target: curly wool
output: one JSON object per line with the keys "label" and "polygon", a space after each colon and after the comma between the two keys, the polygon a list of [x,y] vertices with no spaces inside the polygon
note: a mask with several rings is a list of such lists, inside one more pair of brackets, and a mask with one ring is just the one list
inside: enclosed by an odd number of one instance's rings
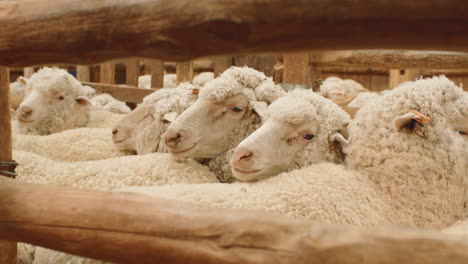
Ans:
{"label": "curly wool", "polygon": [[[346,161],[348,167],[358,170],[366,175],[378,186],[381,193],[386,195],[390,205],[401,213],[410,217],[416,226],[423,227],[441,227],[449,225],[461,217],[465,200],[466,186],[464,180],[466,173],[467,152],[463,146],[463,140],[448,130],[448,123],[450,111],[457,98],[463,97],[463,91],[447,78],[440,76],[403,84],[393,90],[384,92],[378,100],[370,102],[359,110],[354,120],[349,127],[351,144]],[[430,123],[423,126],[416,123],[412,132],[404,131],[398,132],[393,129],[392,122],[394,118],[407,113],[412,110],[416,110],[432,119]]]}
{"label": "curly wool", "polygon": [[111,129],[107,128],[79,128],[64,131],[45,136],[31,135],[13,135],[13,147],[14,151],[21,150],[31,152],[56,161],[74,162],[79,161],[96,160],[105,159],[127,155],[130,153],[116,150],[111,139]]}
{"label": "curly wool", "polygon": [[338,77],[329,77],[325,79],[319,89],[321,95],[328,98],[332,97],[336,93],[340,93],[339,95],[343,96],[347,96],[354,95],[359,93],[368,91],[368,89],[364,88],[362,85],[355,81],[350,79],[346,79],[344,80]]}
{"label": "curly wool", "polygon": [[120,114],[125,114],[131,112],[131,110],[124,102],[117,100],[109,94],[105,93],[94,96],[91,100],[91,101],[95,109],[101,109]]}

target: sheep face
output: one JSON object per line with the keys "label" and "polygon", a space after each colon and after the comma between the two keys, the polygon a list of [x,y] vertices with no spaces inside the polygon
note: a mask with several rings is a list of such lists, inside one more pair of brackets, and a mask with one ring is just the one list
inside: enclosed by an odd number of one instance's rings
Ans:
{"label": "sheep face", "polygon": [[[57,132],[75,127],[83,126],[87,120],[89,111],[91,110],[91,102],[84,96],[80,94],[81,84],[64,70],[52,69],[38,71],[37,76],[33,75],[31,79],[27,84],[25,90],[25,96],[17,111],[16,116],[20,127],[33,131],[33,130],[39,134],[47,134]],[[45,76],[44,72],[49,74]]]}
{"label": "sheep face", "polygon": [[231,96],[220,102],[216,102],[208,98],[200,98],[176,119],[168,128],[165,135],[165,141],[167,149],[173,156],[180,158],[188,157],[211,158],[216,156],[227,149],[229,144],[228,140],[245,115],[249,110],[249,100],[244,94],[239,94]]}
{"label": "sheep face", "polygon": [[326,99],[309,91],[295,91],[271,104],[266,115],[266,120],[263,125],[238,145],[230,161],[233,176],[242,181],[249,181],[261,179],[304,166],[325,161],[340,162],[344,157],[342,152],[347,142],[339,131],[345,127],[349,121],[349,117],[343,110]]}
{"label": "sheep face", "polygon": [[139,106],[134,110],[125,116],[112,130],[112,139],[115,146],[118,150],[125,150],[136,151],[134,141],[136,134],[143,129],[148,126],[155,122],[154,112],[155,108],[153,104],[144,104]]}

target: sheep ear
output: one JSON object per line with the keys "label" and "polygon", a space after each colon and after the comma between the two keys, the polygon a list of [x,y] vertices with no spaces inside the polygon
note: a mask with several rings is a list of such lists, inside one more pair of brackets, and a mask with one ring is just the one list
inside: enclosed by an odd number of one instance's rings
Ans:
{"label": "sheep ear", "polygon": [[169,113],[168,113],[163,116],[163,120],[167,121],[171,123],[173,123],[176,119],[178,117],[178,113],[176,112],[171,112]]}
{"label": "sheep ear", "polygon": [[428,117],[416,111],[413,110],[405,114],[395,117],[393,121],[393,128],[398,132],[404,129],[411,131],[413,130],[416,123],[417,122],[423,125],[431,121],[432,120]]}
{"label": "sheep ear", "polygon": [[341,147],[343,153],[348,153],[349,146],[349,142],[341,133],[337,132],[330,136],[330,141],[338,143]]}
{"label": "sheep ear", "polygon": [[252,102],[251,105],[252,109],[260,116],[262,123],[266,120],[266,117],[268,105],[266,102],[262,101],[254,101],[256,102]]}
{"label": "sheep ear", "polygon": [[94,105],[92,103],[87,97],[83,96],[80,96],[75,99],[75,100],[79,105],[86,106],[90,106]]}
{"label": "sheep ear", "polygon": [[160,139],[159,127],[158,127],[156,123],[152,123],[152,124],[146,127],[136,135],[135,136],[135,149],[138,155],[141,155],[156,152],[158,151],[158,147]]}

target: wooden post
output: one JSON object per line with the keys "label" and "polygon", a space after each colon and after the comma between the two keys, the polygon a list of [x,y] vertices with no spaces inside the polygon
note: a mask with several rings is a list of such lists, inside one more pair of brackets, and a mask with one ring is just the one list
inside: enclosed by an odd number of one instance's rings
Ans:
{"label": "wooden post", "polygon": [[261,71],[264,72],[265,75],[269,77],[272,77],[274,72],[274,67],[277,62],[276,56],[269,55],[267,56],[262,56],[262,66]]}
{"label": "wooden post", "polygon": [[257,70],[261,70],[262,66],[262,61],[263,63],[262,56],[254,55],[248,55],[246,58],[246,66]]}
{"label": "wooden post", "polygon": [[[10,96],[9,87],[10,83],[9,76],[9,69],[5,67],[0,66],[0,161],[12,161],[12,140],[11,136],[12,132],[11,128],[10,111]],[[10,263],[14,264],[17,263],[17,243],[14,242],[0,241],[0,263],[10,264]]]}
{"label": "wooden post", "polygon": [[90,80],[90,67],[85,65],[77,65],[77,79],[82,82],[89,82]]}
{"label": "wooden post", "polygon": [[309,57],[308,53],[289,53],[283,55],[284,61],[284,70],[283,81],[284,83],[301,84],[310,84],[310,76]]}
{"label": "wooden post", "polygon": [[110,84],[114,84],[115,82],[115,64],[112,62],[108,62],[101,64],[100,75],[100,82],[103,83]]}
{"label": "wooden post", "polygon": [[138,78],[140,74],[140,70],[139,59],[135,58],[133,58],[125,60],[126,66],[126,84],[130,86],[134,86],[137,87],[138,85]]}
{"label": "wooden post", "polygon": [[226,70],[231,66],[232,66],[232,57],[228,56],[216,56],[218,57],[213,57],[214,65],[214,70],[213,70],[215,78],[219,76],[220,74]]}
{"label": "wooden post", "polygon": [[393,89],[401,83],[409,81],[415,81],[417,77],[422,73],[419,69],[390,69],[389,72],[389,89]]}
{"label": "wooden post", "polygon": [[247,56],[243,55],[237,55],[239,56],[234,56],[234,65],[237,66],[241,67],[246,66],[247,62]]}
{"label": "wooden post", "polygon": [[176,66],[177,84],[181,83],[182,82],[191,82],[193,77],[193,62],[191,61],[186,61],[188,62],[177,63]]}
{"label": "wooden post", "polygon": [[26,78],[30,78],[33,75],[35,71],[34,72],[34,67],[26,67],[24,68],[24,72],[23,76]]}
{"label": "wooden post", "polygon": [[150,69],[151,75],[151,88],[157,89],[165,87],[164,86],[164,62],[161,60],[149,60]]}

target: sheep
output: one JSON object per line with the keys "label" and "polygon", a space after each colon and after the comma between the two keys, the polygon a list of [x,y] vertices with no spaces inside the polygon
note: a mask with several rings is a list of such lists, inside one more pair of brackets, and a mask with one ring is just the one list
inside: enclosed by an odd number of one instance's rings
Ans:
{"label": "sheep", "polygon": [[[348,127],[350,142],[348,146],[345,165],[322,163],[280,174],[275,177],[254,183],[176,185],[149,187],[141,187],[144,193],[175,199],[216,206],[239,208],[263,209],[282,214],[316,221],[365,225],[374,225],[386,223],[408,225],[426,228],[443,228],[462,218],[467,186],[466,180],[467,152],[462,143],[462,138],[454,133],[448,133],[447,126],[448,119],[447,110],[464,92],[445,77],[435,77],[408,83],[385,93],[374,102],[365,105]],[[426,124],[418,123],[428,121],[411,111],[416,110],[428,116],[433,120]],[[131,188],[133,192],[141,188]]]}
{"label": "sheep", "polygon": [[175,120],[177,116],[194,103],[197,98],[199,87],[187,83],[183,83],[175,88],[163,88],[147,96],[143,99],[143,103],[115,125],[112,131],[112,138],[116,148],[120,150],[134,151],[138,154],[144,154],[154,152],[166,152],[164,142],[161,138],[169,125],[169,123]]}
{"label": "sheep", "polygon": [[354,99],[349,103],[348,102],[347,107],[358,108],[362,107],[364,105],[369,102],[377,99],[379,95],[378,93],[370,92],[360,92],[362,93],[358,93]]}
{"label": "sheep", "polygon": [[192,84],[202,87],[203,86],[209,81],[213,79],[214,79],[214,73],[212,72],[202,72],[193,77]]}
{"label": "sheep", "polygon": [[86,91],[76,79],[66,71],[61,69],[44,67],[31,76],[30,80],[26,84],[24,98],[17,111],[16,118],[13,123],[15,133],[45,135],[62,131],[67,129],[84,126],[87,123],[92,104],[86,96]]}
{"label": "sheep", "polygon": [[283,172],[326,161],[338,163],[344,163],[344,150],[348,146],[346,128],[350,121],[349,115],[338,106],[329,100],[309,90],[294,90],[278,99],[269,106],[266,115],[266,120],[261,127],[241,142],[236,148],[231,160],[232,171],[235,178],[242,181],[249,181],[262,179]]}
{"label": "sheep", "polygon": [[89,116],[88,121],[84,126],[84,127],[91,128],[112,128],[126,116],[125,114],[119,114],[107,111],[108,110],[94,110],[89,113]]}
{"label": "sheep", "polygon": [[117,100],[110,95],[111,94],[103,93],[92,97],[91,101],[94,107],[94,109],[102,109],[115,113],[122,114],[126,114],[131,112],[131,110],[124,102]]}
{"label": "sheep", "polygon": [[16,109],[14,110],[19,109],[18,108],[22,101],[24,97],[25,88],[27,83],[29,79],[22,76],[20,76],[16,81],[10,84],[10,104],[11,108]]}
{"label": "sheep", "polygon": [[228,150],[232,149],[246,137],[260,126],[262,117],[268,105],[276,99],[286,93],[281,87],[275,85],[272,80],[262,73],[247,67],[232,67],[221,74],[221,76],[207,83],[200,91],[198,100],[177,118],[168,128],[165,135],[165,142],[166,148],[171,155],[178,159],[188,158],[207,159],[213,159],[209,165],[222,182],[230,178],[230,170],[226,170],[225,164],[229,157],[223,156],[229,154]]}
{"label": "sheep", "polygon": [[[176,74],[164,74],[163,79],[163,87],[166,88],[174,88],[177,86],[176,83]],[[140,88],[149,89],[153,88],[151,86],[151,75],[143,75],[138,77],[138,87]]]}
{"label": "sheep", "polygon": [[79,161],[96,160],[122,156],[131,154],[128,152],[116,150],[111,139],[111,129],[107,128],[76,128],[45,136],[31,135],[19,135],[13,134],[13,147],[14,151],[21,150],[38,154],[53,160],[71,162]]}
{"label": "sheep", "polygon": [[364,88],[362,85],[355,81],[350,79],[346,79],[344,80],[338,77],[329,77],[324,80],[319,89],[321,95],[327,98],[333,99],[338,98],[344,96],[349,96],[356,95],[359,93],[368,91],[368,89]]}

